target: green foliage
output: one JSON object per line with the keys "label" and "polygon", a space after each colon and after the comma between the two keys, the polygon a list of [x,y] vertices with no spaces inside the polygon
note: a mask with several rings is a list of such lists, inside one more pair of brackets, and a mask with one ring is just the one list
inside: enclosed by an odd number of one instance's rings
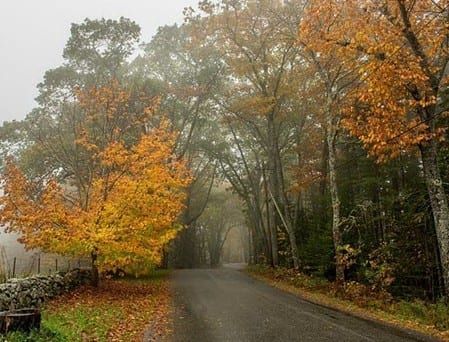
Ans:
{"label": "green foliage", "polygon": [[38,85],[39,95],[36,100],[41,107],[47,110],[59,110],[61,103],[70,100],[76,87],[90,87],[94,85],[100,86],[112,79],[122,79],[127,72],[126,67],[128,63],[128,59],[136,48],[140,38],[140,28],[135,22],[122,17],[118,20],[104,19],[94,20],[86,19],[80,24],[71,24],[71,35],[66,44],[63,54],[64,62],[62,66],[49,70],[45,74],[43,82]]}
{"label": "green foliage", "polygon": [[315,229],[311,229],[304,243],[301,244],[299,250],[301,259],[304,263],[304,267],[319,275],[323,275],[333,262],[333,245],[330,227],[326,225],[323,227],[318,227]]}
{"label": "green foliage", "polygon": [[442,331],[446,331],[449,330],[449,307],[445,301],[439,301],[436,303],[429,303],[422,301],[400,301],[392,306],[391,312],[400,317],[406,320],[413,320],[426,325],[431,325]]}
{"label": "green foliage", "polygon": [[40,331],[33,331],[29,334],[17,332],[12,333],[2,337],[0,334],[0,341],[9,342],[68,342],[70,341],[57,331],[52,331],[49,327],[43,326]]}
{"label": "green foliage", "polygon": [[44,312],[42,326],[40,332],[34,331],[30,334],[17,332],[9,334],[5,337],[5,341],[12,342],[26,342],[30,341],[43,342],[65,342],[80,341],[86,338],[90,340],[106,341],[106,337],[110,327],[110,321],[120,319],[122,312],[121,307],[107,306],[101,307],[79,307],[56,313],[48,313]]}
{"label": "green foliage", "polygon": [[107,332],[111,328],[109,322],[121,317],[122,313],[119,307],[111,306],[104,306],[91,308],[87,307],[75,308],[72,310],[48,315],[44,319],[44,327],[55,333],[56,336],[63,336],[63,339],[67,341],[78,341],[84,337],[92,340],[96,339],[106,341]]}

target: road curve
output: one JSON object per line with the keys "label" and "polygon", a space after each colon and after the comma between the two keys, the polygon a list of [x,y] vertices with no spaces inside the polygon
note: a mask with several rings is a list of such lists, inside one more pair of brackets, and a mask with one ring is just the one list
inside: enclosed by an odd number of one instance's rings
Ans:
{"label": "road curve", "polygon": [[244,274],[234,268],[214,269],[180,270],[173,272],[172,284],[174,293],[174,325],[172,341],[176,342],[255,341],[259,342],[288,341],[342,341],[346,342],[359,341],[383,341],[387,342],[406,341],[417,341],[413,336],[408,337],[386,328],[328,309],[306,302],[292,295],[271,287]]}

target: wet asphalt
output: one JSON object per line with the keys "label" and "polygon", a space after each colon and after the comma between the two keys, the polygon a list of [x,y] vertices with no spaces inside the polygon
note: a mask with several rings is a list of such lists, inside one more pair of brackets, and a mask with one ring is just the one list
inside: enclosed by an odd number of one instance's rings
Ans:
{"label": "wet asphalt", "polygon": [[376,341],[393,342],[422,340],[414,335],[377,324],[307,302],[252,278],[235,268],[179,270],[173,273],[172,283],[174,294],[174,323],[172,341],[176,342],[255,341],[259,342],[286,341],[355,341]]}

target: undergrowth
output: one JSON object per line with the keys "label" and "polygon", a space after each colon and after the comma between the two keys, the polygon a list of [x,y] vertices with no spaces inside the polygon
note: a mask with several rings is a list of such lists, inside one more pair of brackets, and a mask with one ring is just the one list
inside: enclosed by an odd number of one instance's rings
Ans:
{"label": "undergrowth", "polygon": [[[394,298],[386,291],[374,290],[369,286],[355,282],[349,282],[341,286],[320,277],[306,275],[292,269],[280,268],[273,268],[261,265],[248,267],[248,272],[269,282],[273,285],[303,296],[313,301],[340,309],[356,307],[363,310],[368,314],[375,313],[374,317],[397,324],[429,333],[449,341],[449,306],[443,301],[435,303],[419,300],[407,301]],[[291,291],[295,288],[299,291]]]}

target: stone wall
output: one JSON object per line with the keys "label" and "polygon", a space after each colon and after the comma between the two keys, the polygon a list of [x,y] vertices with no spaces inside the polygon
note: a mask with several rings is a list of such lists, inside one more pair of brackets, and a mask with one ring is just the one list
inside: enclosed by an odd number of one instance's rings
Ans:
{"label": "stone wall", "polygon": [[0,312],[5,311],[24,308],[38,308],[47,300],[74,289],[75,288],[90,281],[90,271],[77,269],[63,274],[41,275],[20,279],[9,279],[6,283],[0,284]]}

